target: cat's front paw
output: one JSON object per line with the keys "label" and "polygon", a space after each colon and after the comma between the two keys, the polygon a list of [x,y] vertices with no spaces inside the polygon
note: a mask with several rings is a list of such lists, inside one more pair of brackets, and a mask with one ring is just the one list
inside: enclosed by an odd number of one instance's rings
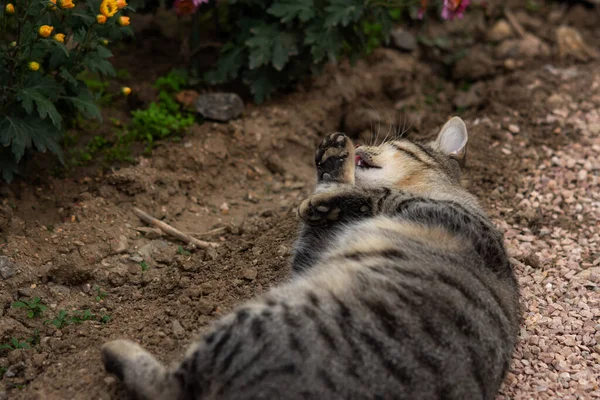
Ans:
{"label": "cat's front paw", "polygon": [[323,182],[354,184],[354,173],[355,165],[354,160],[355,154],[354,149],[354,145],[351,140],[344,133],[333,133],[324,138],[320,144],[316,152],[315,161],[317,169],[318,181]]}
{"label": "cat's front paw", "polygon": [[313,226],[324,225],[334,222],[342,218],[342,212],[346,218],[358,217],[368,215],[372,212],[372,207],[367,199],[359,196],[352,192],[339,191],[329,192],[318,193],[303,201],[298,209],[298,216],[306,223]]}

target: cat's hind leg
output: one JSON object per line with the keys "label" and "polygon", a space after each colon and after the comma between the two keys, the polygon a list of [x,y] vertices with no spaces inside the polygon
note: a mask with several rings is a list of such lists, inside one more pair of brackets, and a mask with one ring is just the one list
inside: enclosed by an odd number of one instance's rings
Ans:
{"label": "cat's hind leg", "polygon": [[181,391],[180,383],[158,360],[140,346],[130,340],[116,340],[104,344],[101,349],[101,357],[107,371],[117,376],[137,399],[150,400],[176,399],[180,397]]}

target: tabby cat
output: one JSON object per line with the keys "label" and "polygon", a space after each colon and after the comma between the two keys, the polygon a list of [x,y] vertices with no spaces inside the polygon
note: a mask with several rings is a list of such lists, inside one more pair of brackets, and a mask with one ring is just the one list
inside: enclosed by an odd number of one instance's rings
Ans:
{"label": "tabby cat", "polygon": [[422,144],[406,140],[389,141],[378,146],[355,146],[345,134],[333,133],[323,140],[316,153],[318,180],[316,192],[299,207],[298,213],[303,222],[292,263],[294,278],[288,283],[243,306],[221,320],[190,349],[183,362],[171,370],[164,367],[152,356],[132,341],[118,340],[103,345],[102,356],[106,369],[118,376],[139,399],[493,399],[508,369],[519,326],[517,282],[503,246],[503,238],[481,210],[475,198],[460,186],[460,163],[465,157],[467,130],[461,118],[451,118],[432,143]]}

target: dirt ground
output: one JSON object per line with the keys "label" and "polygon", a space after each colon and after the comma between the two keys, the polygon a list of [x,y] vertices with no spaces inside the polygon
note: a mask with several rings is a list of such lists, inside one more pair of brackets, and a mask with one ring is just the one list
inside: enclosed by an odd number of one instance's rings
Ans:
{"label": "dirt ground", "polygon": [[[0,344],[31,339],[31,349],[0,350],[0,399],[123,399],[126,395],[115,379],[103,372],[98,349],[104,341],[119,338],[132,338],[168,363],[180,357],[189,343],[214,320],[242,302],[284,281],[289,275],[288,261],[296,230],[295,208],[314,186],[313,154],[316,144],[327,133],[341,129],[362,142],[401,132],[415,138],[430,138],[449,117],[459,113],[466,121],[470,135],[467,176],[472,190],[502,230],[521,284],[524,322],[514,364],[498,399],[600,399],[600,196],[597,185],[600,172],[600,60],[595,57],[599,47],[578,45],[571,31],[555,33],[560,25],[575,26],[586,44],[600,43],[600,12],[590,7],[540,3],[541,10],[514,9],[514,18],[525,35],[504,24],[502,10],[473,10],[464,20],[445,25],[430,23],[412,32],[428,38],[446,34],[440,45],[422,45],[413,54],[382,48],[352,68],[346,63],[328,67],[324,74],[299,85],[297,89],[262,106],[247,105],[244,117],[226,124],[208,123],[193,127],[181,142],[160,144],[150,157],[139,157],[134,164],[110,170],[78,172],[63,178],[50,177],[33,165],[26,178],[0,188]],[[218,243],[218,248],[194,249],[154,231],[143,230],[145,224],[131,212],[134,206],[197,238]],[[48,308],[41,317],[28,318],[25,310],[11,307],[11,303],[39,297]],[[88,309],[96,316],[86,321],[52,325],[62,309],[73,315]],[[463,47],[468,52],[451,68],[443,61]]]}

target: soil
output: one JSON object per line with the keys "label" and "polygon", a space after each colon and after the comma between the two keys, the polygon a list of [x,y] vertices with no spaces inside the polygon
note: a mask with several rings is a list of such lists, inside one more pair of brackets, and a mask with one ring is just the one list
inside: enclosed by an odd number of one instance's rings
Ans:
{"label": "soil", "polygon": [[[341,129],[361,141],[375,141],[398,133],[421,139],[431,138],[449,117],[458,113],[467,123],[470,136],[467,170],[470,186],[492,218],[506,231],[520,229],[536,237],[554,229],[576,233],[583,223],[576,216],[518,202],[524,195],[523,183],[564,146],[596,146],[600,128],[600,61],[590,58],[585,62],[570,54],[560,58],[554,29],[563,23],[577,28],[586,43],[600,43],[600,12],[580,4],[572,6],[539,2],[541,9],[530,11],[514,6],[515,16],[525,30],[549,50],[515,47],[505,57],[498,49],[520,39],[513,33],[497,45],[485,39],[494,22],[502,17],[501,6],[484,11],[475,7],[462,21],[442,24],[434,21],[410,30],[415,34],[432,38],[445,36],[443,46],[422,46],[412,54],[381,48],[354,66],[345,62],[328,66],[323,74],[298,85],[297,89],[260,106],[247,104],[243,118],[227,123],[207,123],[193,126],[181,142],[163,142],[147,157],[138,157],[133,165],[105,169],[85,168],[63,177],[50,177],[39,161],[28,165],[27,177],[0,188],[0,256],[7,257],[15,274],[0,281],[0,343],[34,338],[31,349],[0,350],[0,365],[5,374],[0,383],[0,399],[126,399],[121,386],[102,369],[98,348],[105,341],[118,338],[134,339],[167,363],[178,359],[188,346],[210,323],[243,301],[263,292],[289,278],[288,262],[297,227],[295,209],[314,186],[313,154],[317,143],[325,134]],[[145,226],[131,211],[135,206],[182,231],[219,244],[219,248],[194,249],[158,233],[137,230]],[[517,361],[499,398],[552,398],[552,393],[522,384],[529,364]],[[58,327],[44,321],[55,319],[61,310],[90,310],[97,317],[81,322]],[[39,297],[48,308],[40,318],[27,318],[25,310],[11,307],[11,302]],[[169,70],[169,58],[163,54],[164,62],[140,75],[131,87],[147,87],[153,79]],[[594,372],[600,363],[600,325],[585,357]],[[600,397],[597,374],[591,386],[566,385],[577,390],[581,398]],[[536,256],[514,256],[520,278],[526,278],[525,265],[536,264]],[[589,249],[583,252],[579,269],[595,264],[600,254]],[[123,56],[115,61],[133,69],[140,59]],[[464,57],[453,66],[445,61],[460,52]],[[588,173],[597,180],[600,165],[595,164]],[[522,351],[526,344],[516,351],[519,359],[534,358]],[[587,222],[598,233],[598,215]],[[600,297],[598,283],[585,289]],[[592,317],[600,317],[597,302]],[[525,316],[531,303],[524,303]]]}

